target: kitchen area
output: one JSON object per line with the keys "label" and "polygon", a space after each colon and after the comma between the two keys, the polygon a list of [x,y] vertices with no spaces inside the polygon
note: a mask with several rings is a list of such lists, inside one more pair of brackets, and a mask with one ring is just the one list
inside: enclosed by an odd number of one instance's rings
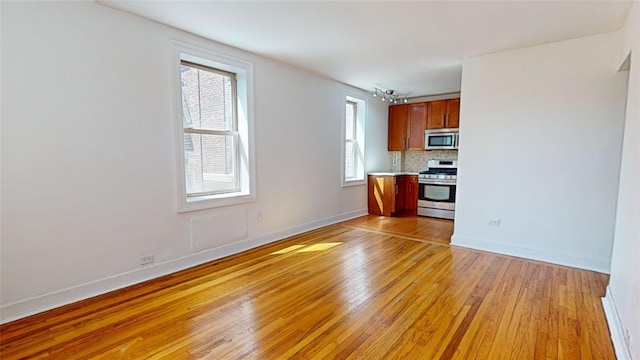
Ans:
{"label": "kitchen area", "polygon": [[394,104],[389,105],[388,130],[389,172],[372,172],[368,174],[368,206],[369,214],[390,217],[422,217],[453,220],[455,213],[456,188],[458,164],[459,129],[459,116],[460,102],[459,93],[434,99],[412,103]]}

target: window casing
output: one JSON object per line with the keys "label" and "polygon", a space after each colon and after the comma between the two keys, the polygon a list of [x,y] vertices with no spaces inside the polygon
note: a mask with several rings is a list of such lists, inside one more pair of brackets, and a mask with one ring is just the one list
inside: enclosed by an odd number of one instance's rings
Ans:
{"label": "window casing", "polygon": [[345,95],[343,122],[343,132],[342,181],[342,186],[360,185],[365,183],[365,172],[364,168],[365,150],[364,144],[365,130],[365,119],[366,101],[357,97]]}
{"label": "window casing", "polygon": [[177,184],[178,212],[182,212],[212,208],[255,201],[255,175],[253,89],[253,64],[207,48],[203,48],[173,40],[175,65],[174,80],[175,95]]}

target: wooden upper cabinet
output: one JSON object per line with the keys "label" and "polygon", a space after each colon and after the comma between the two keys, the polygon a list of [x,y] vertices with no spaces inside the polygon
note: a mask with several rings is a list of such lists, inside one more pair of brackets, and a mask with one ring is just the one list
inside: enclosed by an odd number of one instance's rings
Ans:
{"label": "wooden upper cabinet", "polygon": [[447,100],[447,112],[445,124],[445,128],[458,128],[459,126],[460,98]]}
{"label": "wooden upper cabinet", "polygon": [[414,104],[393,105],[389,107],[389,123],[388,146],[388,151],[420,150],[424,150],[424,130],[426,129],[427,113],[427,103],[416,103]]}
{"label": "wooden upper cabinet", "polygon": [[406,147],[407,137],[408,105],[395,105],[389,107],[388,130],[388,151],[403,151]]}
{"label": "wooden upper cabinet", "polygon": [[424,132],[426,128],[427,116],[427,103],[416,103],[409,105],[409,115],[407,131],[407,145],[406,150],[424,150]]}
{"label": "wooden upper cabinet", "polygon": [[394,105],[389,106],[388,151],[424,150],[424,129],[459,128],[459,118],[460,98],[452,99],[410,104]]}
{"label": "wooden upper cabinet", "polygon": [[427,129],[455,128],[459,128],[459,118],[460,98],[455,99],[432,101],[428,103]]}
{"label": "wooden upper cabinet", "polygon": [[428,103],[428,108],[427,129],[440,129],[445,127],[446,104],[446,100],[440,100],[438,101],[432,101]]}

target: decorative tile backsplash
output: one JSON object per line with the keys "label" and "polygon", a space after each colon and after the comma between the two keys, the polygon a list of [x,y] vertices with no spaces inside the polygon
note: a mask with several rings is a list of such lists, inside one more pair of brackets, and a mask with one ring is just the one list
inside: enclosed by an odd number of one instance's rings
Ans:
{"label": "decorative tile backsplash", "polygon": [[[428,159],[449,160],[457,160],[458,156],[458,150],[431,150],[429,151],[408,151],[404,152],[396,151],[390,151],[389,155],[390,171],[395,172],[407,171],[408,172],[417,172],[426,170],[426,164]],[[394,165],[393,159],[395,153],[399,160],[395,166]]]}

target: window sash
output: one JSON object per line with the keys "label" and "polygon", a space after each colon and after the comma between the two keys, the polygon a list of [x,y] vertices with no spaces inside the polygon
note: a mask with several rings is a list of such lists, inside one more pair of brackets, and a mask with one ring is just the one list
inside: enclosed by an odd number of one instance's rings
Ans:
{"label": "window sash", "polygon": [[[230,137],[232,141],[231,148],[231,173],[233,177],[233,185],[230,189],[211,191],[207,191],[189,192],[186,187],[185,190],[187,198],[191,198],[205,196],[232,193],[240,191],[239,181],[240,179],[238,171],[239,141],[239,136],[237,132],[230,134],[222,132],[222,134],[213,134],[208,131],[203,131],[198,130],[191,132],[185,132],[185,134],[212,135],[218,135]],[[188,171],[186,163],[185,164],[185,180],[189,179],[188,178],[187,170]],[[201,155],[200,161],[204,161],[204,156]],[[204,183],[204,172],[202,172],[203,179],[202,180]],[[185,160],[186,158],[186,152],[185,154]]]}
{"label": "window sash", "polygon": [[[352,180],[357,178],[358,168],[357,158],[358,148],[358,142],[354,139],[345,139],[345,180]],[[349,173],[347,169],[348,160],[346,159],[350,159],[351,165],[352,173]],[[351,148],[350,154],[347,149]],[[350,147],[347,145],[349,144],[353,145]]]}
{"label": "window sash", "polygon": [[[229,189],[212,191],[207,191],[189,192],[186,182],[184,191],[187,198],[195,198],[222,194],[235,193],[240,191],[240,173],[238,170],[240,155],[238,124],[237,99],[237,79],[235,73],[228,72],[185,60],[180,60],[181,65],[187,66],[201,70],[223,75],[231,78],[231,130],[226,131],[206,129],[195,127],[187,127],[184,118],[184,108],[182,112],[183,120],[183,137],[188,134],[224,136],[231,137],[232,141],[231,152],[231,173],[233,177],[233,187]],[[188,170],[185,162],[184,169],[185,182],[188,177]],[[204,163],[204,156],[201,149],[200,161]],[[182,150],[186,159],[187,154],[184,145]],[[181,90],[181,97],[184,96],[182,87]],[[203,179],[204,182],[204,173],[202,173]],[[181,106],[185,106],[184,101]]]}
{"label": "window sash", "polygon": [[[357,105],[356,103],[351,101],[347,101],[345,106],[353,108],[352,109],[352,128],[347,130],[346,125],[346,118],[345,121],[345,139],[352,140],[353,140],[357,139],[358,133],[357,135],[357,130],[358,126],[357,121],[358,117],[357,116]],[[347,135],[350,131],[352,135],[352,137],[348,137]]]}
{"label": "window sash", "polygon": [[[361,145],[358,140],[359,135],[358,108],[358,104],[354,101],[346,100],[345,107],[345,124],[344,163],[344,181],[356,181],[364,179],[362,175],[363,159],[363,155]],[[346,119],[351,111],[351,116],[349,120]],[[349,163],[351,166],[349,171]]]}
{"label": "window sash", "polygon": [[[231,131],[238,131],[237,104],[237,77],[235,73],[229,72],[222,70],[199,64],[184,60],[180,60],[181,65],[192,67],[197,69],[214,73],[231,78],[231,104],[232,114],[231,127]],[[184,95],[181,88],[181,96],[185,96]],[[184,128],[187,129],[199,129],[191,127],[192,128]],[[183,118],[183,127],[185,122]],[[184,103],[181,105],[184,107]],[[184,108],[183,112],[184,115]]]}
{"label": "window sash", "polygon": [[236,74],[231,72],[229,72],[211,67],[192,62],[185,60],[181,60],[181,65],[183,65],[195,68],[202,70],[211,72],[216,73],[220,75],[226,76],[232,78],[235,82],[236,78]]}
{"label": "window sash", "polygon": [[[351,181],[356,180],[363,180],[364,178],[362,168],[364,164],[363,161],[363,153],[360,145],[356,139],[346,139],[345,142],[345,180]],[[354,173],[350,174],[347,171],[347,160],[348,156],[351,160],[353,172]],[[352,144],[351,151],[350,155],[346,150],[350,147],[346,144]]]}

